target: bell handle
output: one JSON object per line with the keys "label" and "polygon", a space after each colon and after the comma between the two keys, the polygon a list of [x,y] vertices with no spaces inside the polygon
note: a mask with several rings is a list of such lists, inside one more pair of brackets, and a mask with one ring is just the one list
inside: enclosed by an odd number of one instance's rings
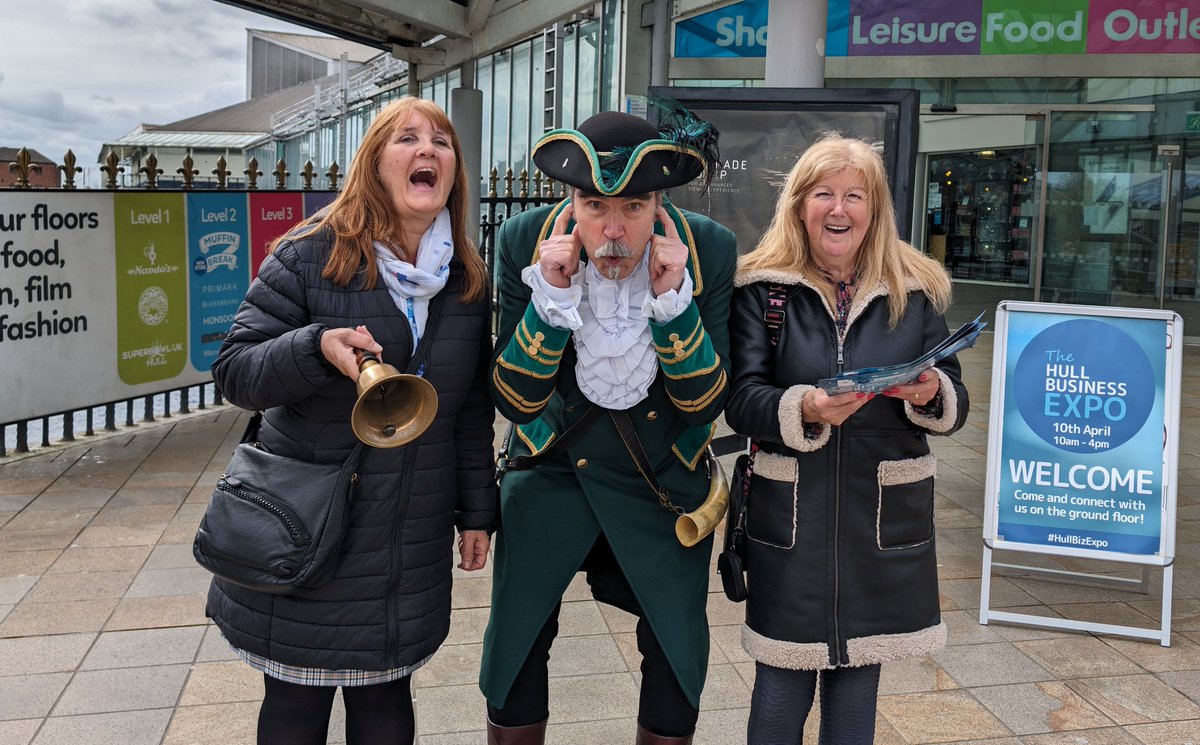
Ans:
{"label": "bell handle", "polygon": [[381,363],[379,356],[375,353],[358,348],[354,348],[355,359],[357,366],[361,369],[367,361],[368,362]]}

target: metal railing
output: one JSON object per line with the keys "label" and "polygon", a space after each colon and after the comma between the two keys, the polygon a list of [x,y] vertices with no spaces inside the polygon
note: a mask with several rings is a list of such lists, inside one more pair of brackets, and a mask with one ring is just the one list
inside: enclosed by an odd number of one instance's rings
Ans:
{"label": "metal railing", "polygon": [[[495,278],[495,239],[499,228],[506,219],[536,207],[557,203],[568,195],[568,187],[564,184],[555,182],[537,172],[533,178],[532,190],[528,170],[523,170],[516,177],[510,167],[501,178],[496,168],[492,168],[489,175],[487,193],[480,200],[480,225],[478,246],[491,276]],[[497,286],[493,281],[492,291],[493,311],[493,331],[495,328],[495,310],[498,306]],[[496,191],[502,177],[504,188],[502,193]],[[520,185],[516,194],[513,190],[514,180]]]}
{"label": "metal railing", "polygon": [[[242,173],[246,181],[230,183],[229,177],[233,176],[224,157],[218,157],[212,172],[214,179],[202,182],[195,177],[200,175],[190,151],[184,156],[176,170],[179,180],[172,177],[168,184],[158,183],[164,172],[159,166],[157,155],[151,151],[138,171],[139,183],[122,186],[119,176],[126,171],[127,160],[123,161],[111,148],[99,170],[104,174],[103,190],[152,191],[162,188],[190,191],[199,187],[221,191],[259,191],[259,178],[264,175],[256,158],[251,157]],[[30,181],[30,174],[42,174],[42,164],[33,162],[27,148],[21,148],[16,155],[16,160],[8,163],[0,162],[0,167],[15,175],[15,180],[8,188],[14,190],[50,190],[77,191],[76,176],[84,170],[77,163],[77,157],[71,149],[65,153],[62,165],[51,166],[61,174],[61,183],[55,186],[37,186]],[[299,172],[302,179],[301,191],[321,190],[319,168],[309,160],[304,163]],[[284,160],[280,158],[269,175],[274,177],[274,190],[287,190],[286,178],[291,175]],[[334,160],[323,174],[328,181],[328,190],[337,191],[343,168]]]}
{"label": "metal railing", "polygon": [[196,409],[200,410],[224,404],[221,393],[213,382],[175,388],[140,396],[99,403],[88,406],[0,425],[0,459],[9,456],[7,444],[11,427],[15,432],[14,454],[30,453],[30,427],[40,428],[39,436],[40,448],[50,447],[52,437],[59,443],[76,442],[76,427],[82,419],[83,436],[95,436],[98,414],[103,418],[102,431],[115,433],[121,426],[130,427],[172,417],[172,395],[176,397],[175,414],[188,414],[192,412],[193,400]]}

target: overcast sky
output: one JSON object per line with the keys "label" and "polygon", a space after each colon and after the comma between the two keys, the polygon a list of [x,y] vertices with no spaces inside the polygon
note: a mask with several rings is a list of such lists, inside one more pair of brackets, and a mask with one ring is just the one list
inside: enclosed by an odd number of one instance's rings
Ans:
{"label": "overcast sky", "polygon": [[82,167],[95,169],[102,142],[118,139],[142,123],[165,124],[246,100],[246,27],[308,33],[316,32],[212,0],[0,0],[3,34],[0,43],[0,146],[32,148],[58,163],[70,147]]}

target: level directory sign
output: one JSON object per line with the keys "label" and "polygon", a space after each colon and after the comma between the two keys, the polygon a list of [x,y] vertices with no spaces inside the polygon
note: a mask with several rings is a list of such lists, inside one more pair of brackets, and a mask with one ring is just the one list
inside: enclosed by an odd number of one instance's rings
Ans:
{"label": "level directory sign", "polygon": [[249,268],[250,251],[247,242],[247,194],[239,192],[204,191],[187,194],[190,319],[189,328],[189,346],[192,365],[199,371],[210,370],[249,286],[250,277]]}
{"label": "level directory sign", "polygon": [[251,278],[256,277],[262,262],[267,256],[269,247],[275,240],[300,222],[306,215],[304,207],[304,196],[297,192],[272,193],[268,192],[250,192],[249,197],[251,253]]}
{"label": "level directory sign", "polygon": [[114,215],[117,315],[117,368],[122,382],[131,385],[173,378],[184,369],[188,324],[184,196],[177,193],[118,193],[113,196]]}
{"label": "level directory sign", "polygon": [[1183,321],[1169,311],[1003,302],[998,310],[989,455],[986,538],[997,544],[1020,544],[1021,550],[1078,555],[1164,557],[1173,553],[1179,390],[1179,353]]}

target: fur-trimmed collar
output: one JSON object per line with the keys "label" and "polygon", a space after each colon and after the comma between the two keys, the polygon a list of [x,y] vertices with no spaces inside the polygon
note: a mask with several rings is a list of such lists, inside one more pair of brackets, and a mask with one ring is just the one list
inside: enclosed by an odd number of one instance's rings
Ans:
{"label": "fur-trimmed collar", "polygon": [[[738,270],[734,280],[735,288],[757,283],[796,285],[802,285],[816,292],[827,312],[831,318],[835,317],[834,311],[814,281],[804,274],[791,269],[771,268],[757,268],[749,270]],[[886,297],[889,293],[886,283],[880,281],[872,288],[860,287],[855,294],[846,324],[847,330],[873,300],[882,297]],[[905,282],[905,289],[910,292],[923,290],[913,277],[906,277]]]}

